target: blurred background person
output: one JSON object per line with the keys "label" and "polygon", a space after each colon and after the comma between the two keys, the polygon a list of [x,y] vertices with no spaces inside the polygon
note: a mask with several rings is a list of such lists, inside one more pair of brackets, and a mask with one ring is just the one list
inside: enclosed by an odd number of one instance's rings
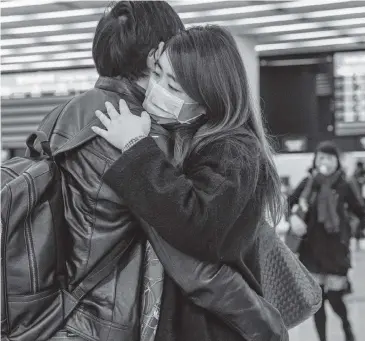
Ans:
{"label": "blurred background person", "polygon": [[289,205],[291,209],[296,203],[306,214],[304,220],[306,228],[303,232],[302,241],[299,248],[300,259],[320,283],[323,291],[323,302],[322,306],[315,316],[315,324],[320,341],[327,341],[326,332],[326,321],[325,302],[327,299],[333,310],[341,319],[346,341],[354,341],[355,339],[349,319],[347,309],[343,299],[344,294],[349,290],[348,270],[351,268],[350,247],[351,230],[347,212],[347,207],[360,219],[365,216],[365,207],[346,178],[341,165],[339,148],[329,140],[319,144],[315,153],[311,175],[304,179],[289,198]]}
{"label": "blurred background person", "polygon": [[[356,164],[356,168],[354,172],[353,178],[356,189],[360,198],[364,203],[365,199],[365,171],[364,162],[359,160]],[[357,251],[361,249],[360,243],[365,237],[364,228],[365,230],[365,221],[356,219],[354,223],[355,224],[354,229],[354,236],[356,241],[356,245]]]}

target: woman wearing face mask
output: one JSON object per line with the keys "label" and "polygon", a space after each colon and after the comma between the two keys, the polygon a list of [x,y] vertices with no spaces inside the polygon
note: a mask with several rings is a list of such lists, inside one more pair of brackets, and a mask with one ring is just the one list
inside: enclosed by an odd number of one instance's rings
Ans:
{"label": "woman wearing face mask", "polygon": [[[173,247],[197,259],[214,263],[226,263],[239,269],[242,264],[242,249],[252,246],[259,224],[269,211],[272,221],[277,222],[281,217],[281,205],[280,180],[273,163],[271,151],[265,135],[260,115],[253,107],[244,66],[233,37],[224,29],[213,26],[194,28],[180,33],[167,43],[151,77],[143,105],[146,111],[140,117],[131,115],[124,101],[120,106],[120,115],[109,103],[107,107],[109,118],[100,112],[96,113],[107,130],[92,127],[94,131],[122,151],[122,155],[104,175],[104,179],[125,201],[136,215],[151,225]],[[164,285],[160,319],[156,340],[206,341],[223,340],[242,340],[239,336],[213,316],[189,302],[172,280],[166,275]],[[161,147],[160,137],[149,136],[151,124],[150,117],[164,128],[169,139],[165,147]]]}
{"label": "woman wearing face mask", "polygon": [[346,179],[344,172],[341,167],[339,149],[331,142],[327,141],[320,144],[316,151],[311,175],[302,181],[290,197],[290,208],[297,204],[306,214],[305,220],[307,228],[302,232],[303,238],[299,249],[300,259],[319,282],[323,290],[323,301],[322,306],[315,316],[315,323],[320,341],[326,341],[326,317],[324,303],[326,298],[335,312],[342,320],[346,341],[353,341],[354,337],[343,298],[348,288],[349,283],[347,278],[347,274],[350,267],[350,252],[349,245],[351,234],[351,229],[347,213],[347,207],[360,218],[365,216],[365,210],[350,184]]}

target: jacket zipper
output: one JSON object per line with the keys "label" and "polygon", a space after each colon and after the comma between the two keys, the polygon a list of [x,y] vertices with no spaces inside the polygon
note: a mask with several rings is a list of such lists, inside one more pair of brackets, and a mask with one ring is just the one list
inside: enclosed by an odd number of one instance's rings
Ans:
{"label": "jacket zipper", "polygon": [[28,173],[24,173],[24,177],[27,183],[29,192],[29,202],[27,216],[25,220],[25,233],[27,249],[30,269],[31,283],[31,293],[37,293],[39,288],[38,281],[38,277],[36,260],[33,241],[31,226],[31,219],[30,212],[31,214],[32,204],[36,201],[36,196],[34,192],[33,182]]}

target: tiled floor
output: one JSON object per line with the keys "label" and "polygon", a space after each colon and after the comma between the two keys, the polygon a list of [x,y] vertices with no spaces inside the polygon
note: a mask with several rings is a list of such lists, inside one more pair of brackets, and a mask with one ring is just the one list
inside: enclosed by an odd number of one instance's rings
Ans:
{"label": "tiled floor", "polygon": [[[354,331],[356,337],[356,341],[365,341],[365,246],[362,242],[362,251],[353,251],[353,263],[354,267],[350,273],[354,289],[353,294],[347,296],[346,300],[348,304],[349,312]],[[294,329],[290,331],[290,341],[317,341],[318,339],[316,332],[315,332],[313,319],[310,319]],[[328,341],[345,341],[341,328],[340,319],[332,312],[331,308],[327,304],[327,327]]]}

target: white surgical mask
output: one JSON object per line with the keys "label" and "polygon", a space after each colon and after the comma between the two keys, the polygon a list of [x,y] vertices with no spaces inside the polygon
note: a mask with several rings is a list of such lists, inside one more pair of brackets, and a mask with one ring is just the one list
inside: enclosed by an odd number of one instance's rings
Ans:
{"label": "white surgical mask", "polygon": [[151,78],[146,92],[146,96],[143,105],[144,109],[151,114],[155,116],[171,119],[172,118],[176,119],[179,123],[188,124],[192,121],[204,114],[202,113],[194,114],[194,110],[195,111],[200,108],[199,104],[195,102],[189,103],[172,94],[167,90],[156,82],[153,78]]}
{"label": "white surgical mask", "polygon": [[319,168],[319,172],[324,175],[329,175],[329,170],[327,166],[323,165],[322,164]]}

